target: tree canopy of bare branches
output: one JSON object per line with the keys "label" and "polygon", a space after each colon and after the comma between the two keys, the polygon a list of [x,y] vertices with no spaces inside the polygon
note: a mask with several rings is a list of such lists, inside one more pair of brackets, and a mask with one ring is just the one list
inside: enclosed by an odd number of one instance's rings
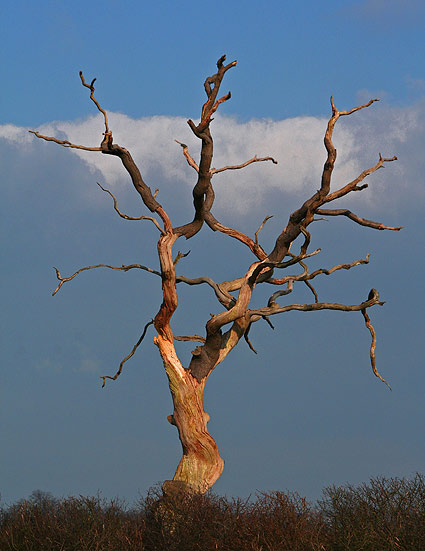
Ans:
{"label": "tree canopy of bare branches", "polygon": [[[373,374],[388,385],[377,370],[375,356],[376,335],[368,313],[369,309],[383,304],[376,289],[372,289],[355,304],[320,302],[313,281],[321,276],[367,264],[370,256],[352,262],[310,271],[307,260],[320,253],[320,249],[309,251],[311,237],[309,228],[317,215],[324,217],[344,216],[355,223],[372,229],[396,231],[402,229],[366,219],[344,208],[329,208],[329,204],[352,193],[365,190],[369,185],[365,182],[370,175],[397,159],[379,154],[375,163],[339,189],[331,190],[331,182],[337,154],[333,141],[334,128],[340,117],[349,116],[372,105],[377,99],[348,110],[338,110],[331,96],[331,112],[324,138],[326,157],[318,189],[290,214],[286,224],[277,235],[272,250],[266,252],[259,243],[258,234],[271,216],[265,218],[252,238],[236,228],[224,226],[212,213],[215,198],[213,176],[231,170],[242,170],[254,163],[277,162],[274,158],[254,156],[238,165],[212,168],[214,145],[211,129],[214,114],[221,104],[231,99],[230,92],[221,95],[222,82],[227,72],[236,66],[236,60],[226,64],[226,56],[218,59],[216,72],[204,81],[206,100],[201,109],[199,122],[188,121],[189,127],[200,143],[200,161],[195,161],[186,144],[177,140],[186,161],[194,171],[193,212],[188,214],[188,221],[179,227],[174,226],[166,210],[145,182],[139,169],[128,150],[114,142],[107,114],[95,96],[95,78],[88,84],[80,71],[81,84],[90,91],[90,98],[104,118],[104,133],[99,146],[84,146],[31,131],[37,138],[68,148],[79,149],[117,157],[127,172],[136,191],[151,215],[134,218],[122,213],[112,192],[99,184],[100,188],[112,198],[115,211],[122,219],[151,221],[158,231],[159,270],[139,264],[117,266],[98,264],[82,267],[66,278],[56,269],[58,284],[53,294],[83,271],[105,268],[124,271],[142,270],[162,279],[162,296],[155,318],[147,322],[140,338],[130,353],[124,358],[115,374],[102,376],[103,387],[108,379],[116,380],[121,373],[125,362],[135,353],[152,325],[155,331],[154,341],[159,350],[168,380],[174,408],[167,420],[177,428],[183,454],[173,479],[164,483],[164,493],[181,489],[205,493],[221,475],[224,464],[214,440],[207,430],[208,416],[203,407],[203,394],[206,382],[213,371],[243,338],[255,353],[249,336],[252,325],[263,319],[272,326],[271,317],[294,310],[305,312],[324,310],[360,312],[371,335],[370,356]],[[190,278],[177,274],[177,264],[185,254],[173,255],[173,246],[180,237],[190,239],[205,227],[233,238],[249,249],[253,255],[251,264],[241,269],[239,278],[217,282],[208,275]],[[178,284],[208,286],[218,301],[219,312],[206,320],[204,335],[176,336],[172,328],[172,317],[178,306]],[[312,303],[280,304],[279,298],[289,294],[301,283],[308,286],[312,293]],[[176,352],[174,344],[176,340],[198,342],[188,366],[183,366]],[[273,291],[262,307],[251,308],[251,299],[257,285],[273,285]],[[300,237],[302,243],[299,250],[293,251],[294,242]]]}

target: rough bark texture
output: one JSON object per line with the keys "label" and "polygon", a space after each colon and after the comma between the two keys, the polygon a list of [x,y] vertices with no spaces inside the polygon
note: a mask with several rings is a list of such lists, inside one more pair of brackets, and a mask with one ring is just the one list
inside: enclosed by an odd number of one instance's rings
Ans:
{"label": "rough bark texture", "polygon": [[[115,375],[102,377],[104,386],[107,379],[115,379],[120,375],[123,365],[135,353],[151,324],[157,332],[154,341],[159,350],[168,380],[174,408],[167,420],[177,428],[182,447],[183,454],[172,481],[164,482],[164,492],[188,491],[205,492],[220,476],[224,465],[216,444],[206,428],[209,418],[203,407],[203,394],[206,382],[217,365],[221,363],[243,337],[251,349],[256,352],[248,337],[253,324],[263,319],[272,327],[269,317],[292,310],[305,311],[333,310],[361,312],[372,337],[370,352],[373,373],[386,383],[377,370],[375,356],[376,335],[367,312],[368,308],[382,304],[377,291],[372,288],[367,299],[353,305],[319,302],[318,294],[311,281],[321,275],[329,275],[341,269],[346,270],[369,263],[369,255],[364,259],[310,272],[306,260],[321,250],[309,251],[310,235],[307,229],[317,214],[324,216],[344,216],[358,224],[377,230],[398,230],[402,229],[365,219],[346,209],[324,209],[323,206],[352,192],[366,189],[368,184],[360,184],[366,177],[397,157],[383,158],[380,154],[377,163],[341,188],[331,192],[331,179],[337,155],[332,139],[334,127],[339,118],[370,106],[376,99],[347,111],[338,111],[331,96],[332,113],[324,137],[326,157],[319,189],[289,216],[287,224],[278,235],[273,249],[268,254],[258,242],[258,233],[270,217],[266,217],[255,234],[255,239],[218,221],[211,212],[215,197],[212,181],[214,175],[230,170],[239,170],[257,162],[278,162],[270,157],[254,157],[240,164],[216,169],[211,168],[214,151],[214,146],[210,128],[214,113],[222,103],[230,99],[230,92],[219,98],[220,86],[227,71],[236,65],[236,60],[225,66],[225,55],[217,61],[217,72],[205,80],[204,87],[207,98],[201,110],[200,123],[188,120],[189,127],[200,142],[200,161],[196,163],[185,144],[176,140],[183,150],[184,157],[198,175],[193,190],[194,215],[191,221],[179,227],[173,227],[168,215],[144,181],[140,171],[128,150],[114,143],[106,112],[94,97],[94,80],[88,85],[80,72],[82,84],[90,90],[90,98],[104,117],[105,131],[100,146],[90,147],[74,144],[32,131],[36,137],[67,147],[81,149],[119,157],[142,201],[153,216],[130,217],[120,212],[114,194],[98,185],[114,199],[114,208],[121,217],[128,220],[148,220],[154,223],[160,233],[157,245],[160,271],[138,264],[115,266],[99,264],[82,268],[69,277],[63,277],[56,268],[56,273],[59,283],[53,295],[66,283],[83,271],[103,267],[118,270],[142,269],[162,279],[162,302],[154,319],[146,325],[142,335],[131,352],[124,359]],[[193,279],[176,275],[176,263],[184,256],[180,252],[173,261],[173,246],[180,237],[191,238],[201,230],[204,223],[212,230],[236,239],[253,253],[253,262],[237,279],[217,283],[210,276],[202,275]],[[210,286],[222,310],[205,323],[205,336],[174,336],[171,324],[173,315],[178,306],[177,284]],[[298,282],[307,285],[315,298],[311,304],[291,304],[280,307],[277,298],[290,294]],[[262,284],[274,285],[278,287],[263,307],[250,310],[250,301],[256,286]],[[175,340],[200,342],[192,353],[192,359],[186,368],[181,364],[174,346]],[[276,277],[275,272],[293,267],[300,269],[299,273]],[[299,236],[304,237],[298,254],[291,253],[291,247]]]}

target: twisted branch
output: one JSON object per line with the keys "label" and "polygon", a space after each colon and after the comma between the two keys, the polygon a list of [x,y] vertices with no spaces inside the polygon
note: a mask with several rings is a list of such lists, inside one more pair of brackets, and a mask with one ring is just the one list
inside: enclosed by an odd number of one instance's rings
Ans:
{"label": "twisted branch", "polygon": [[101,108],[97,100],[95,99],[94,95],[95,87],[94,89],[94,84],[96,80],[96,78],[94,78],[90,84],[90,85],[86,83],[82,71],[80,71],[79,74],[82,84],[90,90],[90,98],[95,104],[98,110],[102,113],[104,117],[105,129],[105,137],[110,135],[112,139],[112,134],[109,130],[108,125],[108,121],[107,114],[105,110]]}
{"label": "twisted branch", "polygon": [[318,295],[315,289],[311,283],[306,279],[304,281],[305,284],[310,290],[314,296],[315,300],[315,303],[317,303],[319,302],[318,297]]}
{"label": "twisted branch", "polygon": [[273,215],[268,215],[270,216],[266,216],[256,232],[255,233],[255,244],[258,245],[258,235],[265,225],[267,221],[273,217]]}
{"label": "twisted branch", "polygon": [[60,289],[63,283],[70,281],[76,277],[80,273],[84,271],[98,268],[102,267],[120,271],[124,271],[126,272],[132,269],[140,269],[152,273],[156,275],[161,276],[160,272],[139,264],[123,265],[120,267],[104,264],[100,264],[96,265],[88,266],[82,268],[78,270],[72,275],[68,277],[62,277],[58,269],[54,267],[56,274],[57,278],[60,282],[55,290],[52,294],[53,297]]}
{"label": "twisted branch", "polygon": [[386,303],[379,300],[379,295],[378,295],[360,304],[354,305],[348,305],[337,303],[330,303],[322,302],[311,304],[293,304],[285,306],[280,306],[275,302],[271,302],[269,306],[258,309],[248,310],[247,313],[251,318],[259,316],[269,316],[281,313],[295,310],[298,311],[317,311],[322,310],[353,311],[360,311],[375,305],[383,305]]}
{"label": "twisted branch", "polygon": [[195,171],[199,173],[199,167],[189,153],[188,146],[185,144],[175,139],[174,141],[179,144],[182,148],[183,149],[183,153],[189,165],[190,166],[195,169]]}
{"label": "twisted branch", "polygon": [[103,380],[102,388],[105,387],[106,379],[116,380],[119,376],[121,374],[124,363],[133,356],[135,352],[143,340],[146,334],[148,327],[154,323],[154,320],[152,320],[146,324],[143,331],[142,335],[134,346],[132,350],[121,362],[118,370],[114,376],[103,376],[99,377]]}
{"label": "twisted branch", "polygon": [[[384,162],[389,162],[396,161],[398,157],[394,156],[391,158],[383,158],[381,154],[379,154],[379,159],[377,163],[372,167],[363,171],[358,177],[341,188],[332,193],[330,193],[322,200],[321,204],[327,203],[335,200],[344,196],[353,191],[360,191],[367,188],[369,184],[364,184],[360,186],[358,184],[362,181],[369,175],[375,172],[379,169],[384,167]],[[354,214],[353,220],[357,221]],[[367,223],[362,225],[368,225]],[[373,225],[369,227],[374,227]]]}
{"label": "twisted branch", "polygon": [[206,276],[195,278],[188,278],[184,276],[176,276],[176,283],[182,282],[188,285],[199,285],[205,283],[209,285],[214,291],[217,299],[224,307],[228,309],[234,304],[235,300],[233,296],[228,292],[224,285],[220,285],[215,282],[212,278]]}
{"label": "twisted branch", "polygon": [[99,183],[97,181],[97,184],[102,190],[110,195],[113,199],[114,205],[114,209],[123,219],[136,221],[141,220],[148,220],[153,222],[154,224],[164,236],[165,232],[160,226],[158,222],[155,218],[147,216],[133,217],[124,214],[118,209],[117,204],[117,200],[115,196],[113,195],[111,191],[105,188]]}
{"label": "twisted branch", "polygon": [[308,281],[316,277],[321,274],[330,275],[334,272],[342,269],[347,270],[359,265],[368,264],[369,262],[370,254],[368,253],[365,259],[360,259],[353,262],[349,264],[340,264],[336,265],[329,269],[322,268],[316,270],[310,274],[308,271],[308,267],[300,261],[298,262],[304,267],[304,273],[294,276],[290,275],[279,279],[274,278],[267,280],[267,283],[275,285],[281,285],[286,283],[290,281]]}
{"label": "twisted branch", "polygon": [[88,151],[102,151],[102,147],[90,147],[74,144],[66,140],[60,140],[56,138],[48,136],[41,135],[38,131],[29,130],[29,133],[33,134],[38,138],[42,139],[46,141],[51,141],[60,145],[67,148],[71,148],[83,150]]}
{"label": "twisted branch", "polygon": [[269,259],[273,261],[279,261],[285,257],[292,243],[302,231],[302,227],[306,228],[314,219],[314,216],[317,211],[324,203],[329,202],[350,192],[364,189],[367,185],[361,186],[357,185],[369,174],[377,170],[382,166],[384,162],[395,160],[397,158],[387,159],[383,159],[380,154],[380,159],[376,166],[363,172],[358,178],[346,186],[335,192],[330,195],[330,185],[336,159],[337,152],[332,140],[335,125],[340,116],[349,115],[355,112],[368,107],[378,100],[374,98],[365,104],[346,111],[338,111],[331,96],[330,100],[332,109],[332,114],[328,122],[324,138],[324,143],[327,154],[327,156],[323,169],[320,189],[313,195],[309,199],[304,202],[302,206],[291,214],[287,225],[278,237],[273,250],[269,255]]}
{"label": "twisted branch", "polygon": [[190,336],[174,336],[174,339],[178,341],[182,341],[186,342],[189,341],[200,342],[205,343],[206,339],[204,337],[197,335],[194,335]]}
{"label": "twisted branch", "polygon": [[278,163],[274,158],[270,157],[259,158],[255,155],[253,158],[239,165],[232,165],[217,169],[213,168],[209,171],[212,175],[229,170],[234,170],[241,169],[253,163],[258,162],[268,161],[272,161],[273,164],[278,164]]}
{"label": "twisted branch", "polygon": [[[365,308],[361,310],[361,312],[364,318],[366,327],[369,329],[372,339],[370,350],[370,357],[372,369],[376,377],[377,377],[388,386],[389,389],[392,390],[390,385],[388,383],[379,373],[376,366],[375,350],[376,344],[376,334],[373,326],[368,315],[366,308]],[[372,298],[377,295],[376,289],[371,289],[369,294],[369,298]]]}
{"label": "twisted branch", "polygon": [[345,216],[357,223],[364,226],[379,230],[386,230],[399,231],[404,227],[395,227],[387,226],[381,223],[376,222],[362,218],[356,215],[347,209],[336,209],[332,210],[328,209],[317,209],[316,212],[317,214],[321,214],[325,216]]}

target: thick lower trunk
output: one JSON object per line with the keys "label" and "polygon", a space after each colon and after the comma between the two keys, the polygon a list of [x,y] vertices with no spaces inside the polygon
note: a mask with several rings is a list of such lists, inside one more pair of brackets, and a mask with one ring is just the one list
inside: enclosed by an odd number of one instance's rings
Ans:
{"label": "thick lower trunk", "polygon": [[188,371],[183,368],[175,354],[169,353],[175,348],[159,335],[154,339],[160,350],[168,378],[174,406],[173,414],[168,417],[169,422],[177,427],[183,451],[183,455],[172,480],[164,482],[164,491],[169,493],[178,490],[188,490],[204,494],[217,480],[223,471],[224,461],[220,456],[216,443],[207,430],[207,423],[210,416],[203,410],[203,395],[205,383],[205,379],[199,382]]}

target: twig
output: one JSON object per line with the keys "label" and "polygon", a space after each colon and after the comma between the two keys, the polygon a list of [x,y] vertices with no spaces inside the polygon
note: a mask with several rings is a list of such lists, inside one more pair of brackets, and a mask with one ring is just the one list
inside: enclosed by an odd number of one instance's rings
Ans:
{"label": "twig", "polygon": [[254,157],[247,161],[239,165],[232,165],[223,167],[218,169],[212,168],[210,171],[211,175],[226,171],[227,170],[234,170],[241,169],[253,163],[258,162],[268,161],[272,161],[273,164],[278,164],[278,163],[273,157],[269,157],[259,158],[255,155]]}
{"label": "twig", "polygon": [[267,283],[275,285],[279,285],[287,283],[289,281],[307,281],[313,279],[319,275],[323,274],[330,275],[334,272],[343,269],[348,270],[355,266],[367,264],[369,263],[370,254],[367,254],[365,259],[360,259],[353,262],[349,264],[340,264],[336,265],[329,269],[320,269],[316,270],[310,274],[308,272],[308,268],[300,262],[299,263],[303,265],[304,269],[304,273],[294,276],[286,276],[280,279],[274,278],[267,280]]}
{"label": "twig", "polygon": [[273,215],[268,215],[270,216],[266,216],[258,229],[255,233],[255,244],[258,245],[258,235],[259,233],[265,225],[267,221],[273,217]]}
{"label": "twig", "polygon": [[221,83],[225,73],[232,67],[236,66],[237,62],[234,61],[225,66],[224,62],[227,56],[223,55],[217,62],[217,73],[206,79],[204,83],[204,88],[207,95],[208,99],[202,108],[200,124],[196,125],[190,118],[187,122],[196,136],[202,138],[204,132],[208,127],[212,119],[212,116],[220,104],[230,99],[232,94],[230,92],[224,96],[216,100]]}
{"label": "twig", "polygon": [[300,255],[305,256],[309,245],[311,240],[311,236],[310,234],[302,224],[300,228],[301,233],[304,235],[305,239],[303,244],[301,247],[300,251]]}
{"label": "twig", "polygon": [[284,262],[277,263],[273,263],[273,266],[277,268],[286,268],[295,264],[299,263],[303,260],[307,258],[309,258],[318,254],[321,252],[321,248],[319,248],[314,251],[310,253],[304,254],[302,253],[298,255],[293,255],[292,253],[288,253],[288,256],[292,256],[292,260],[291,260]]}
{"label": "twig", "polygon": [[235,302],[235,298],[228,292],[224,289],[211,278],[206,276],[202,277],[194,278],[188,278],[184,276],[176,276],[176,282],[178,283],[182,282],[188,285],[199,285],[205,283],[207,284],[214,290],[216,297],[220,303],[228,309],[233,306]]}
{"label": "twig", "polygon": [[[390,390],[392,390],[390,385],[388,383],[379,373],[376,366],[375,350],[376,344],[376,334],[373,326],[368,315],[366,307],[360,311],[364,318],[366,327],[369,329],[372,339],[370,350],[370,356],[371,364],[374,375],[387,385]],[[370,298],[374,297],[377,293],[376,289],[372,289],[369,294]]]}
{"label": "twig", "polygon": [[182,148],[183,149],[183,153],[189,165],[190,166],[195,169],[195,171],[199,173],[199,167],[189,153],[187,145],[175,139],[174,141],[179,144]]}
{"label": "twig", "polygon": [[388,230],[399,231],[404,227],[395,227],[387,226],[381,223],[376,222],[362,218],[356,215],[347,209],[317,209],[315,213],[321,214],[325,216],[345,216],[357,223],[363,226],[370,227],[374,229],[381,230]]}
{"label": "twig", "polygon": [[311,304],[293,304],[281,307],[275,302],[273,302],[269,305],[260,309],[248,310],[248,312],[251,317],[262,316],[268,316],[291,311],[308,311],[331,310],[351,312],[352,311],[360,311],[375,305],[382,305],[386,303],[379,300],[379,296],[374,297],[374,298],[360,304],[354,305],[348,305],[337,303],[328,303],[322,302]]}
{"label": "twig", "polygon": [[184,341],[184,342],[188,341],[192,341],[205,343],[206,341],[207,340],[203,337],[198,335],[194,335],[192,336],[174,336],[174,339],[178,341]]}
{"label": "twig", "polygon": [[[338,111],[339,116],[342,116],[349,115],[357,111],[368,107],[374,103],[375,102],[380,101],[380,99],[376,98],[375,99],[371,99],[368,103],[357,107],[355,107],[350,110],[346,111]],[[331,103],[333,108],[336,109],[334,104],[333,102],[333,98],[331,95]]]}
{"label": "twig", "polygon": [[379,159],[377,163],[372,167],[363,171],[358,177],[341,188],[332,193],[330,193],[323,199],[322,204],[330,202],[334,200],[342,197],[353,191],[360,191],[367,188],[369,184],[364,184],[360,186],[358,184],[364,180],[368,176],[384,166],[384,162],[389,162],[396,161],[398,157],[394,156],[391,158],[383,158],[381,154],[379,154]]}
{"label": "twig", "polygon": [[63,283],[70,281],[80,273],[87,270],[94,269],[102,267],[108,268],[114,270],[124,271],[126,272],[132,269],[140,269],[152,273],[156,275],[161,276],[160,272],[139,264],[123,265],[120,267],[109,265],[103,264],[99,264],[81,268],[72,275],[68,277],[63,278],[60,273],[58,269],[54,267],[56,274],[57,278],[60,282],[55,290],[52,294],[53,297],[60,289]]}
{"label": "twig", "polygon": [[60,140],[56,138],[48,136],[41,135],[38,131],[29,130],[29,133],[33,133],[36,137],[42,139],[46,141],[51,141],[63,146],[63,147],[83,150],[90,151],[102,151],[102,147],[88,147],[80,145],[74,144],[66,140]]}
{"label": "twig", "polygon": [[250,323],[247,328],[244,334],[244,338],[248,345],[251,350],[256,354],[258,354],[256,350],[253,346],[249,338],[249,334],[251,327],[252,324]]}
{"label": "twig", "polygon": [[117,204],[117,200],[115,196],[113,195],[111,191],[105,188],[99,183],[97,181],[97,184],[103,191],[107,193],[113,198],[114,204],[114,209],[119,215],[121,217],[127,220],[131,220],[135,221],[142,220],[147,220],[152,221],[162,234],[165,235],[165,231],[161,228],[158,222],[155,218],[147,216],[133,217],[127,216],[129,215],[124,214],[118,209]]}
{"label": "twig", "polygon": [[246,245],[253,253],[257,258],[261,260],[265,259],[267,255],[263,248],[251,238],[242,232],[233,228],[225,226],[218,221],[210,211],[205,216],[205,221],[210,228],[214,231],[218,231],[224,234],[236,239]]}
{"label": "twig", "polygon": [[270,306],[275,303],[275,300],[281,296],[287,295],[293,291],[293,285],[294,281],[293,279],[289,279],[286,283],[287,283],[287,287],[272,294],[268,301],[268,306]]}
{"label": "twig", "polygon": [[182,253],[179,251],[173,262],[174,267],[177,263],[178,263],[180,259],[187,257],[190,253],[190,249],[187,253]]}
{"label": "twig", "polygon": [[308,280],[304,280],[305,285],[310,289],[313,294],[315,298],[315,303],[317,303],[319,302],[317,293],[313,286]]}
{"label": "twig", "polygon": [[121,373],[122,372],[122,368],[125,362],[132,357],[139,346],[143,340],[146,334],[148,327],[154,323],[154,320],[152,320],[146,324],[143,331],[142,335],[134,346],[132,350],[121,362],[118,370],[115,374],[114,376],[103,376],[99,377],[104,380],[103,381],[102,388],[105,387],[106,381],[106,379],[116,380]]}
{"label": "twig", "polygon": [[99,111],[103,114],[104,118],[105,126],[105,137],[109,135],[112,137],[112,133],[109,131],[108,124],[107,114],[105,110],[101,108],[98,102],[94,97],[94,89],[95,91],[94,85],[96,78],[93,79],[90,85],[87,84],[84,79],[83,73],[81,70],[79,73],[83,86],[87,87],[90,91],[90,98],[95,104]]}

